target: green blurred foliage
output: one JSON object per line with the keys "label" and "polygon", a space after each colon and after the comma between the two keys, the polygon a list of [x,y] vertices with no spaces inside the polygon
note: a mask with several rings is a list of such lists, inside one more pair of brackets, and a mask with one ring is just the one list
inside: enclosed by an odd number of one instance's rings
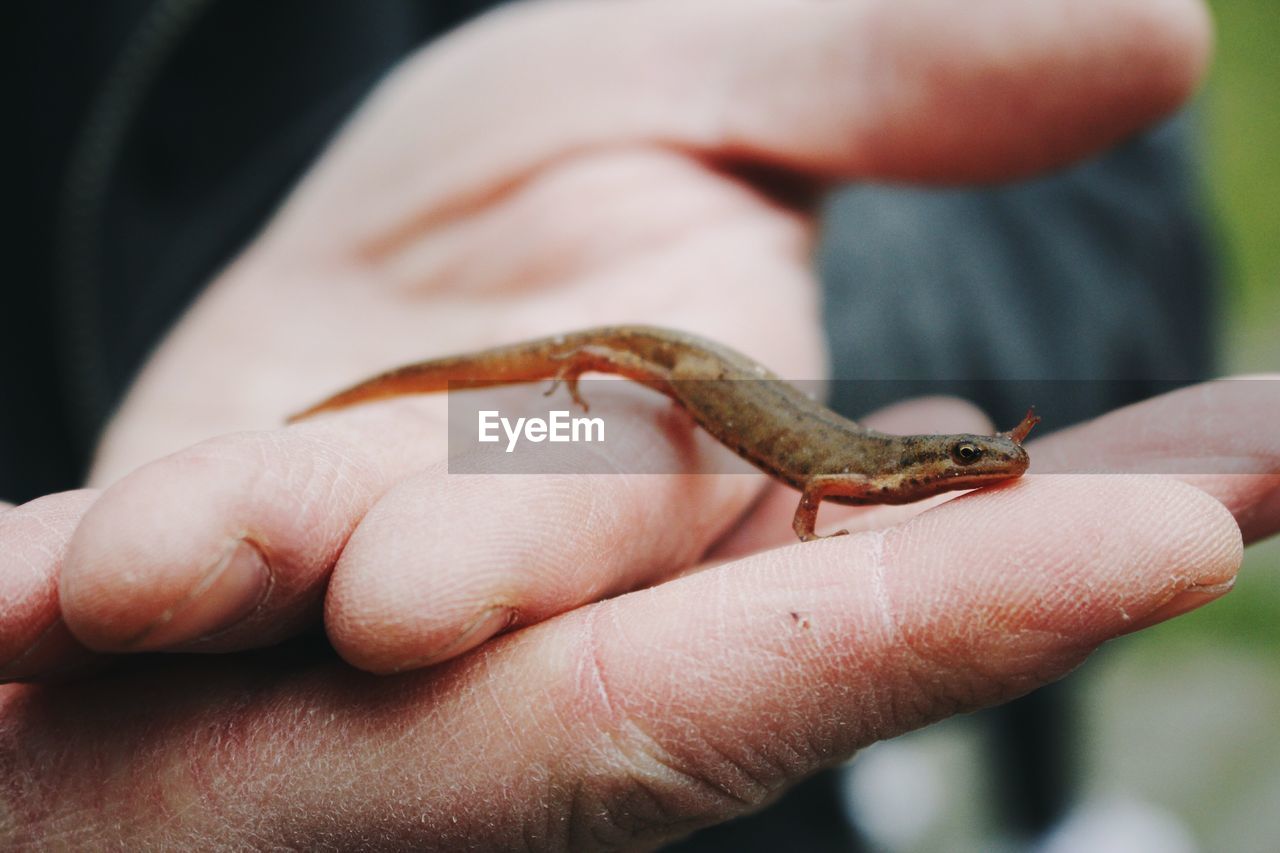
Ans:
{"label": "green blurred foliage", "polygon": [[1280,365],[1280,123],[1280,3],[1275,0],[1209,0],[1217,28],[1217,53],[1203,101],[1207,183],[1221,225],[1228,292],[1224,322],[1224,364],[1232,371],[1274,369]]}

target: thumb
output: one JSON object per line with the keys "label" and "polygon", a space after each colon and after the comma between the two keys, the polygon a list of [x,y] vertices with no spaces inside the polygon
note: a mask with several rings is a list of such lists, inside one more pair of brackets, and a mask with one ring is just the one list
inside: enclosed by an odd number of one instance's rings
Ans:
{"label": "thumb", "polygon": [[1208,15],[1199,0],[984,0],[963,4],[934,0],[866,0],[832,3],[785,0],[649,0],[606,4],[574,2],[519,4],[487,17],[421,52],[383,86],[300,194],[295,209],[351,228],[342,210],[376,192],[365,246],[396,246],[412,230],[482,201],[566,154],[605,147],[655,143],[736,161],[753,160],[829,177],[953,182],[1009,178],[1061,165],[1108,146],[1174,110],[1189,96],[1205,72],[1211,39]]}

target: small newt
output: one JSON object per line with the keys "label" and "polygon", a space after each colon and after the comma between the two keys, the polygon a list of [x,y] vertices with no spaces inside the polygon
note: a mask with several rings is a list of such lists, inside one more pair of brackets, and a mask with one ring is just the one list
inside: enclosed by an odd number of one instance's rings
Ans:
{"label": "small newt", "polygon": [[407,394],[504,385],[553,379],[548,394],[563,382],[576,404],[588,409],[578,390],[578,379],[585,371],[618,374],[648,386],[678,402],[712,436],[759,469],[802,492],[792,527],[803,542],[822,537],[814,532],[818,508],[823,499],[840,504],[905,504],[951,490],[974,488],[1023,475],[1030,461],[1021,443],[1039,419],[1032,408],[1015,428],[989,437],[969,434],[900,436],[881,433],[838,415],[742,354],[691,334],[657,327],[617,326],[603,327],[409,365],[375,376],[335,395],[290,418],[290,422],[360,403]]}

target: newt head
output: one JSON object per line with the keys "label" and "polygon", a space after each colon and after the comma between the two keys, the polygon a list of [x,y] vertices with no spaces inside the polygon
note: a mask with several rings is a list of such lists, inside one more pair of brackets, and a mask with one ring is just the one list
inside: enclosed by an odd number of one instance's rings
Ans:
{"label": "newt head", "polygon": [[933,480],[939,487],[934,491],[943,491],[980,486],[992,482],[1021,476],[1029,467],[1029,457],[1022,444],[1032,428],[1041,421],[1032,407],[1013,429],[990,436],[964,435],[921,437],[934,439],[937,445],[931,462],[927,459],[921,459],[926,475],[922,480]]}
{"label": "newt head", "polygon": [[993,436],[961,435],[939,435],[925,437],[929,452],[922,453],[914,474],[903,471],[908,484],[914,477],[924,488],[921,497],[946,491],[976,487],[1022,475],[1029,465],[1029,458],[1025,449],[1009,435],[999,433]]}
{"label": "newt head", "polygon": [[990,435],[963,434],[943,435],[921,435],[892,437],[881,458],[881,469],[878,473],[879,487],[874,490],[875,501],[886,503],[908,503],[948,491],[974,488],[1021,476],[1029,467],[1029,457],[1022,443],[1033,426],[1040,420],[1032,410],[1011,430]]}

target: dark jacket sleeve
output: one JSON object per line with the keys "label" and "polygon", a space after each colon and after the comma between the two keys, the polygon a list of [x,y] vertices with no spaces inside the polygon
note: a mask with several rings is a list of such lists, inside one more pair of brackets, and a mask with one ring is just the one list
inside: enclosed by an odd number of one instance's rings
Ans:
{"label": "dark jacket sleeve", "polygon": [[5,54],[18,73],[2,78],[10,117],[0,143],[8,180],[4,209],[4,285],[0,289],[0,499],[17,501],[79,485],[97,433],[150,350],[200,289],[259,228],[343,120],[386,70],[410,51],[495,3],[490,0],[276,0],[270,3],[216,3],[209,0],[54,0],[3,4]]}

